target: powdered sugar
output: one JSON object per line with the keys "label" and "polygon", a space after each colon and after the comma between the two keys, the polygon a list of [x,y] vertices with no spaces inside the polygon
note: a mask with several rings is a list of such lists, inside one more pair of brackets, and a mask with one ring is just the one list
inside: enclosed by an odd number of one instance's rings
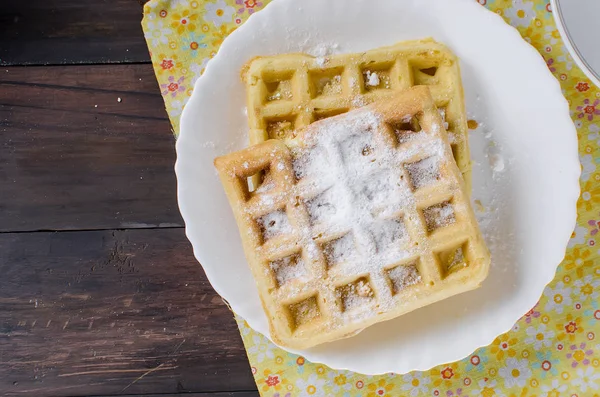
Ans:
{"label": "powdered sugar", "polygon": [[255,193],[265,193],[271,190],[275,187],[275,183],[270,173],[266,172],[264,176],[262,181],[257,188],[256,187]]}
{"label": "powdered sugar", "polygon": [[322,43],[306,51],[309,54],[315,57],[315,59],[317,66],[323,68],[329,60],[328,56],[333,54],[337,52],[339,48],[339,44],[335,43]]}
{"label": "powdered sugar", "polygon": [[289,306],[290,313],[292,316],[294,324],[292,325],[296,328],[301,326],[306,323],[308,323],[320,316],[320,312],[318,304],[316,299],[314,296],[309,298],[293,304]]}
{"label": "powdered sugar", "polygon": [[378,74],[375,72],[367,71],[366,74],[366,81],[367,85],[375,87],[379,85],[380,84],[380,80]]}
{"label": "powdered sugar", "polygon": [[341,75],[336,75],[334,76],[323,76],[315,78],[314,82],[316,90],[316,94],[320,96],[322,95],[325,96],[341,94],[342,92]]}
{"label": "powdered sugar", "polygon": [[369,175],[362,181],[358,182],[354,190],[359,201],[365,203],[369,203],[373,206],[378,208],[385,207],[386,204],[394,206],[398,203],[390,199],[398,194],[398,198],[402,197],[402,192],[398,189],[401,184],[401,179],[398,173],[388,170],[377,170]]}
{"label": "powdered sugar", "polygon": [[329,267],[342,263],[355,258],[356,256],[356,244],[351,233],[349,233],[342,237],[329,242],[324,245],[324,254]]}
{"label": "powdered sugar", "polygon": [[489,156],[490,166],[491,164],[492,170],[496,173],[503,172],[505,168],[504,158],[498,153],[494,153]]}
{"label": "powdered sugar", "polygon": [[309,213],[310,221],[314,224],[325,221],[335,219],[337,214],[336,199],[335,186],[326,191],[307,202],[307,209]]}
{"label": "powdered sugar", "polygon": [[317,147],[312,150],[299,152],[294,155],[293,168],[297,179],[310,178],[316,178],[322,168],[329,166],[327,158],[322,148]]}
{"label": "powdered sugar", "polygon": [[328,61],[328,58],[322,57],[317,57],[315,59],[317,66],[323,68]]}
{"label": "powdered sugar", "polygon": [[445,265],[447,266],[447,270],[450,271],[454,270],[455,268],[460,266],[464,266],[465,262],[464,254],[462,246],[455,249],[455,250],[451,251],[446,259],[446,261]]}
{"label": "powdered sugar", "polygon": [[270,267],[274,274],[279,287],[283,285],[289,281],[301,278],[306,275],[306,271],[304,263],[300,254],[296,254],[270,262]]}
{"label": "powdered sugar", "polygon": [[352,105],[357,108],[362,107],[368,104],[364,98],[362,96],[358,95],[352,99]]}
{"label": "powdered sugar", "polygon": [[403,123],[405,125],[395,126],[394,130],[397,139],[400,144],[406,143],[415,140],[421,140],[424,138],[425,132],[421,130],[417,131],[410,125],[410,120]]}
{"label": "powdered sugar", "polygon": [[261,195],[260,197],[259,195],[260,202],[259,200],[261,206],[265,207],[269,207],[273,205],[274,201],[273,196],[269,195]]}
{"label": "powdered sugar", "polygon": [[271,180],[266,180],[256,189],[256,193],[264,193],[269,191],[275,187],[275,185],[273,181]]}
{"label": "powdered sugar", "polygon": [[305,52],[315,57],[323,57],[334,54],[334,53],[338,52],[339,48],[339,43],[321,43],[311,48],[306,50]]}
{"label": "powdered sugar", "polygon": [[438,111],[440,115],[445,129],[447,130],[449,126],[449,124],[446,120],[446,110],[443,108],[438,108]]}
{"label": "powdered sugar", "polygon": [[421,276],[419,275],[417,267],[413,263],[408,265],[403,265],[397,266],[391,269],[387,272],[389,278],[392,284],[393,293],[395,294],[405,289],[410,286],[421,282]]}
{"label": "powdered sugar", "polygon": [[[318,132],[304,137],[305,148],[296,150],[293,165],[296,176],[300,179],[298,186],[300,196],[304,197],[312,226],[322,231],[323,240],[336,233],[339,237],[321,243],[328,268],[339,274],[349,275],[370,274],[364,285],[373,285],[377,291],[388,291],[377,295],[377,301],[381,308],[391,307],[393,303],[389,282],[381,273],[381,269],[397,263],[410,255],[409,243],[410,238],[403,220],[396,215],[402,210],[416,205],[411,191],[439,180],[439,158],[442,154],[443,144],[440,140],[431,140],[425,132],[414,133],[428,143],[403,145],[398,149],[382,141],[377,130],[383,127],[378,114],[367,109],[347,114],[344,118],[322,121]],[[349,289],[342,293],[345,308],[354,307],[355,302],[362,305],[374,300],[374,296],[366,297],[356,293],[354,284],[347,284]],[[418,275],[407,273],[408,280],[397,282],[410,285],[418,280]],[[407,162],[421,152],[425,157],[420,161]],[[411,184],[403,176],[402,168],[405,163]],[[317,189],[320,193],[307,195]],[[309,229],[301,233],[311,235]]]}
{"label": "powdered sugar", "polygon": [[390,77],[389,70],[379,70],[375,71],[366,69],[362,71],[365,88],[368,91],[375,89],[391,89],[391,81]]}
{"label": "powdered sugar", "polygon": [[374,297],[374,293],[368,282],[364,277],[354,282],[336,290],[336,294],[341,301],[343,311],[347,311],[364,307],[369,304]]}
{"label": "powdered sugar", "polygon": [[263,238],[266,241],[273,237],[292,232],[292,229],[287,216],[283,210],[278,210],[265,215],[259,218],[257,221],[261,229]]}
{"label": "powdered sugar", "polygon": [[406,227],[402,221],[398,219],[387,219],[375,223],[370,229],[372,235],[375,242],[376,251],[388,262],[393,262],[401,259],[405,256],[405,252],[403,248],[408,239],[408,235]]}
{"label": "powdered sugar", "polygon": [[451,204],[447,202],[439,204],[426,208],[423,213],[428,231],[433,231],[436,229],[450,225],[456,221],[454,211]]}
{"label": "powdered sugar", "polygon": [[513,173],[511,169],[511,158],[506,153],[501,142],[496,139],[497,135],[485,118],[480,115],[469,113],[468,118],[477,121],[477,129],[470,129],[469,143],[474,160],[473,174],[474,186],[480,186],[474,190],[474,210],[483,236],[492,255],[508,255],[507,252],[513,252],[514,232],[512,225],[507,220],[512,212],[509,208],[514,205],[504,192],[510,191],[511,177]]}
{"label": "powdered sugar", "polygon": [[448,139],[450,144],[454,144],[459,142],[460,138],[456,133],[452,132],[448,132]]}
{"label": "powdered sugar", "polygon": [[417,189],[431,184],[440,178],[438,160],[436,156],[432,156],[410,164],[405,165],[409,175],[413,188]]}

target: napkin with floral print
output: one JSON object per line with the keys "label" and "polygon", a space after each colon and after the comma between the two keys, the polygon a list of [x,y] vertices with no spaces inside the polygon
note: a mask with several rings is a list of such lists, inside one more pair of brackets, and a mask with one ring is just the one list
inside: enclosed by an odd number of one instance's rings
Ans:
{"label": "napkin with floral print", "polygon": [[[263,336],[249,328],[242,318],[236,317],[260,395],[276,397],[313,396],[460,396],[577,397],[600,396],[600,251],[595,246],[600,233],[600,92],[573,63],[557,31],[549,0],[477,0],[480,4],[499,14],[541,53],[551,71],[560,82],[579,135],[580,158],[583,169],[581,180],[581,195],[578,205],[578,221],[563,262],[558,268],[555,279],[545,290],[538,304],[520,319],[508,333],[498,336],[491,345],[480,349],[461,361],[436,367],[428,371],[370,376],[333,369],[306,361],[303,357],[288,353],[276,347]],[[179,117],[196,81],[225,38],[247,19],[249,15],[262,9],[269,1],[245,0],[151,0],[145,5],[142,25],[151,54],[154,69],[175,134],[179,129]]]}

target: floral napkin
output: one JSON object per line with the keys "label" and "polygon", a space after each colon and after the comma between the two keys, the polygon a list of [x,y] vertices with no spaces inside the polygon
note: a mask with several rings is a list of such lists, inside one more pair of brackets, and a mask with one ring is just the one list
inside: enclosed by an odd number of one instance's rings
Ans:
{"label": "floral napkin", "polygon": [[[578,132],[580,156],[583,169],[581,180],[581,195],[578,205],[578,221],[563,262],[559,267],[554,281],[546,288],[538,304],[522,317],[508,333],[498,336],[490,346],[478,349],[464,360],[436,367],[428,371],[370,376],[333,369],[306,361],[303,357],[288,353],[271,344],[265,337],[249,328],[242,318],[236,317],[260,395],[278,397],[311,396],[454,396],[583,397],[600,396],[600,250],[595,247],[600,225],[600,90],[592,84],[574,64],[556,29],[549,0],[477,0],[481,5],[499,14],[541,53],[551,71],[560,82]],[[196,81],[225,38],[255,12],[259,12],[269,1],[252,0],[151,0],[145,6],[142,24],[157,78],[175,134],[179,131],[179,117]]]}

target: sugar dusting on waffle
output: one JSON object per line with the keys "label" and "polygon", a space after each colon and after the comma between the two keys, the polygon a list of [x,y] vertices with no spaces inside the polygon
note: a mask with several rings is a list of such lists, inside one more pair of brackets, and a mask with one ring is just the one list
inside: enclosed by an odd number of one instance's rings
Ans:
{"label": "sugar dusting on waffle", "polygon": [[261,228],[264,241],[277,236],[281,235],[292,232],[292,229],[287,216],[283,210],[279,210],[277,211],[271,212],[263,216],[258,219],[258,223]]}
{"label": "sugar dusting on waffle", "polygon": [[418,273],[416,266],[412,265],[405,266],[398,266],[392,269],[387,273],[391,281],[394,292],[400,291],[410,286],[421,282],[421,277]]}
{"label": "sugar dusting on waffle", "polygon": [[283,285],[289,281],[301,278],[306,275],[306,271],[303,259],[299,254],[286,257],[270,262],[270,269],[274,272],[278,285]]}
{"label": "sugar dusting on waffle", "polygon": [[[412,264],[393,266],[411,255],[409,235],[402,218],[403,210],[417,206],[412,191],[439,180],[439,160],[443,155],[443,143],[438,139],[428,139],[428,131],[411,132],[410,137],[396,135],[399,145],[412,142],[417,144],[399,150],[388,142],[383,142],[376,130],[384,127],[382,117],[368,107],[337,118],[324,120],[314,125],[312,133],[304,138],[304,146],[293,150],[293,172],[297,181],[295,197],[304,201],[310,220],[309,224],[298,232],[308,260],[315,260],[319,253],[318,240],[327,240],[321,247],[328,269],[333,271],[339,278],[368,273],[370,280],[361,279],[340,289],[335,287],[336,276],[324,281],[331,284],[344,310],[333,315],[357,318],[368,318],[395,306],[392,294],[422,282],[417,267]],[[269,262],[277,283],[281,286],[306,275],[306,266],[300,254]],[[266,214],[257,220],[265,240],[290,233],[293,229],[283,209]],[[425,213],[426,223],[438,228],[454,222],[452,208],[448,206]],[[267,208],[273,204],[273,181],[267,176],[255,192],[261,193],[259,202]],[[421,153],[427,154],[422,160],[407,163],[407,160]],[[381,286],[391,282],[392,290],[385,293]],[[438,133],[441,126],[433,123],[430,132]],[[412,116],[405,116],[403,122],[410,122]],[[300,282],[297,286],[298,292],[303,287]],[[409,180],[404,179],[403,168]],[[380,286],[372,290],[371,284]]]}
{"label": "sugar dusting on waffle", "polygon": [[[426,152],[430,157],[411,165],[412,169],[408,170],[412,183],[419,187],[430,183],[439,177],[438,157],[443,149],[441,142],[432,139],[412,150],[398,151],[387,143],[379,141],[375,131],[382,127],[381,116],[369,109],[350,113],[344,117],[325,120],[313,126],[314,131],[306,140],[304,148],[296,151],[293,163],[294,172],[299,181],[299,195],[305,198],[312,226],[316,226],[327,235],[335,236],[342,231],[343,236],[332,239],[324,245],[324,253],[327,265],[341,275],[370,274],[371,282],[381,285],[386,282],[381,270],[405,259],[410,253],[407,244],[410,239],[401,215],[404,209],[416,206],[411,188],[401,172],[402,162],[420,152]],[[358,285],[351,284],[347,289],[338,293],[343,298],[345,309],[360,308],[367,309],[372,306],[364,305],[373,300],[374,294],[368,282],[360,280]],[[400,290],[417,283],[421,280],[415,267],[405,269],[398,265],[393,274],[394,289]],[[377,303],[381,311],[393,305],[392,294],[378,293]],[[377,314],[371,310],[364,310],[360,315],[369,316]],[[308,226],[301,234],[310,235],[314,232]],[[424,138],[427,132],[419,131],[416,137]],[[320,192],[314,194],[315,185]]]}

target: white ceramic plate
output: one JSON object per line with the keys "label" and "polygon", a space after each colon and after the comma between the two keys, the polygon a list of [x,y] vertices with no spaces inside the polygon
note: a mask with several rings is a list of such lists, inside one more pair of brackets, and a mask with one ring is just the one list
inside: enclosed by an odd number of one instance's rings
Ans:
{"label": "white ceramic plate", "polygon": [[571,54],[574,60],[590,80],[600,88],[600,49],[598,45],[598,21],[600,18],[600,1],[596,0],[551,0],[553,15],[560,33],[566,46]]}
{"label": "white ceramic plate", "polygon": [[460,58],[469,117],[478,121],[481,127],[471,134],[472,157],[474,161],[474,198],[481,201],[484,211],[478,204],[480,223],[493,256],[492,267],[488,278],[480,289],[451,298],[365,330],[357,336],[299,352],[311,361],[367,374],[390,372],[403,373],[461,359],[507,330],[536,303],[561,260],[575,222],[579,171],[576,133],[558,83],[549,72],[539,54],[523,40],[515,30],[472,0],[379,0],[370,2],[355,0],[276,0],[229,36],[198,82],[182,117],[181,134],[177,143],[178,160],[176,166],[180,207],[195,254],[216,291],[256,330],[269,336],[268,325],[252,277],[245,260],[235,221],[213,166],[214,157],[247,146],[247,128],[244,89],[239,77],[241,66],[254,56],[289,52],[310,51],[327,45],[339,52],[354,52],[391,44],[398,41],[431,36],[451,47]]}

